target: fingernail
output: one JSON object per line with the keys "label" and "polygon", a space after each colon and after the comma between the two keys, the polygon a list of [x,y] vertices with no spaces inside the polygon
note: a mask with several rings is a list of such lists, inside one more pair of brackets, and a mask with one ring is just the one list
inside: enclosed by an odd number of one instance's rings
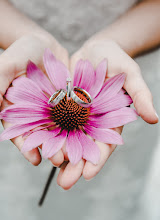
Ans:
{"label": "fingernail", "polygon": [[156,111],[155,110],[155,114],[158,119],[159,119],[159,117]]}
{"label": "fingernail", "polygon": [[90,182],[93,178],[93,177],[90,179],[84,179],[88,182]]}

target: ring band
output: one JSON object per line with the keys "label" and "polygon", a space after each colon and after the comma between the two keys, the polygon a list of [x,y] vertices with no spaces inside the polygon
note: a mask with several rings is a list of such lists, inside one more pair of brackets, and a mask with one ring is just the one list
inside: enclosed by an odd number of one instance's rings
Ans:
{"label": "ring band", "polygon": [[[76,86],[71,89],[70,85],[71,83],[71,78],[67,78],[67,85],[66,87],[67,91],[66,91],[63,89],[61,89],[55,92],[49,99],[48,104],[49,104],[54,107],[55,106],[67,95],[68,98],[72,98],[77,104],[83,107],[89,107],[92,103],[92,99],[89,93],[85,90],[79,87],[76,87]],[[87,100],[88,101],[84,101],[76,95],[76,91],[77,92],[83,95]]]}
{"label": "ring band", "polygon": [[63,89],[59,89],[61,90],[56,91],[50,98],[48,102],[48,104],[50,104],[54,107],[56,105],[65,97],[66,93],[67,92]]}
{"label": "ring band", "polygon": [[[89,107],[92,103],[92,99],[90,95],[87,91],[83,89],[78,87],[74,87],[71,91],[71,98],[78,104],[83,107]],[[86,102],[82,100],[76,95],[75,91],[76,91],[84,95],[88,101],[89,102]]]}

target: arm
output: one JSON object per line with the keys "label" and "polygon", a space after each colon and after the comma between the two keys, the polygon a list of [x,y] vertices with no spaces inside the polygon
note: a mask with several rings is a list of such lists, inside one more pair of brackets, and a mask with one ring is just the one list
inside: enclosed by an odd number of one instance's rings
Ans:
{"label": "arm", "polygon": [[14,42],[18,39],[26,35],[32,34],[36,36],[44,38],[48,40],[53,40],[53,38],[50,34],[35,23],[19,11],[18,9],[14,8],[12,4],[7,0],[0,0],[0,47],[4,49],[6,49]]}
{"label": "arm", "polygon": [[160,45],[160,0],[145,0],[140,3],[130,10],[116,21],[116,22],[111,25],[106,29],[101,31],[93,36],[89,41],[100,40],[111,39],[118,43],[120,46],[129,56],[134,57],[141,53]]}
{"label": "arm", "polygon": [[[121,17],[114,23],[112,25],[96,34],[87,41],[76,53],[72,55],[70,63],[72,72],[76,63],[79,59],[89,59],[95,67],[104,58],[108,58],[108,68],[107,77],[110,77],[121,72],[126,72],[126,79],[124,87],[132,98],[137,111],[144,120],[149,123],[157,123],[158,119],[152,101],[152,96],[148,88],[141,75],[140,68],[130,56],[134,57],[140,53],[152,48],[160,44],[160,26],[159,22],[160,18],[160,1],[156,0],[146,1],[140,3]],[[82,175],[88,180],[92,179],[102,168],[111,154],[114,150],[116,146],[114,145],[108,145],[101,143],[97,143],[99,146],[101,154],[100,162],[96,166],[87,161],[82,163],[82,161],[74,168],[69,162],[66,167],[62,167],[57,180],[58,184],[65,189],[71,188]],[[120,134],[123,128],[117,128]],[[71,179],[68,178],[68,173],[70,173]]]}

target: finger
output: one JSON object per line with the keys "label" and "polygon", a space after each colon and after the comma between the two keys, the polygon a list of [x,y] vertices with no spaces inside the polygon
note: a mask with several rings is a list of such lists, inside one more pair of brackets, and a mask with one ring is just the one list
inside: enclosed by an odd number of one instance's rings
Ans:
{"label": "finger", "polygon": [[[25,158],[31,163],[35,166],[38,166],[41,162],[41,156],[39,152],[38,148],[36,148],[32,150],[24,153],[22,153]],[[21,149],[23,145],[24,141],[22,137],[23,136],[19,136],[19,137],[14,138],[11,140],[16,147],[21,151]]]}
{"label": "finger", "polygon": [[[34,149],[28,152],[23,153],[23,156],[31,163],[35,166],[39,165],[41,161],[41,156],[37,147],[36,149]],[[15,138],[14,138],[11,140],[16,147],[21,151],[22,145],[23,147],[24,139],[21,137],[23,136],[19,136]],[[10,124],[4,121],[2,121],[2,123],[5,129],[6,128],[10,126]]]}
{"label": "finger", "polygon": [[81,177],[85,162],[83,161],[85,160],[80,160],[80,162],[79,162],[75,165],[73,165],[69,162],[67,166],[65,168],[60,174],[59,181],[58,179],[59,184],[63,189],[67,190],[71,188],[79,179]]}
{"label": "finger", "polygon": [[153,101],[151,93],[143,79],[139,70],[138,71],[132,74],[127,74],[126,80],[124,86],[124,87],[128,93],[131,97],[133,101],[135,107],[138,113],[142,118],[142,119],[151,124],[154,124],[158,122],[158,118],[155,110],[153,105]]}
{"label": "finger", "polygon": [[5,64],[2,65],[1,62],[1,58],[0,61],[0,106],[3,100],[3,97],[6,91],[13,80],[14,78],[14,73],[15,71],[13,66],[9,66],[8,64],[8,66]]}
{"label": "finger", "polygon": [[[28,152],[23,153],[24,157],[30,162],[34,165],[37,166],[41,161],[41,156],[37,147],[36,149],[34,149]],[[20,137],[19,135],[19,137],[14,138],[11,140],[16,147],[17,147],[20,151],[23,145],[24,141],[24,140],[21,135]],[[5,99],[4,99],[2,103],[1,110],[2,110],[7,107],[11,105],[10,102]],[[11,124],[3,120],[2,119],[2,124],[5,129],[11,126]]]}
{"label": "finger", "polygon": [[62,150],[59,150],[55,155],[48,159],[52,162],[52,163],[54,166],[59,167],[64,161],[64,156]]}
{"label": "finger", "polygon": [[97,141],[95,143],[97,144],[100,150],[100,160],[98,164],[96,165],[92,164],[92,163],[87,161],[85,164],[83,171],[83,176],[86,180],[90,180],[99,173],[99,172],[103,167],[109,157],[116,147],[116,145],[107,145],[103,143],[101,143]]}
{"label": "finger", "polygon": [[[116,146],[117,145],[107,145],[107,144],[96,141],[95,142],[98,146],[100,150],[100,159],[98,164],[96,165],[95,165],[88,161],[86,161],[83,171],[83,176],[86,180],[90,180],[99,173],[99,172],[103,167],[106,162],[114,150],[115,150]],[[115,129],[119,134],[121,133],[123,128],[121,127]]]}
{"label": "finger", "polygon": [[62,147],[62,151],[64,155],[64,159],[65,161],[69,161],[68,154],[66,150],[66,146],[65,145]]}
{"label": "finger", "polygon": [[65,161],[61,164],[59,173],[57,177],[57,183],[60,187],[60,183],[61,177],[62,176],[65,169],[68,163],[68,162]]}
{"label": "finger", "polygon": [[3,99],[3,96],[14,78],[22,74],[23,73],[25,73],[26,67],[28,61],[26,57],[26,60],[24,54],[23,55],[18,53],[15,54],[16,48],[16,43],[14,43],[14,44],[4,51],[0,56],[0,102],[1,100],[0,105]]}

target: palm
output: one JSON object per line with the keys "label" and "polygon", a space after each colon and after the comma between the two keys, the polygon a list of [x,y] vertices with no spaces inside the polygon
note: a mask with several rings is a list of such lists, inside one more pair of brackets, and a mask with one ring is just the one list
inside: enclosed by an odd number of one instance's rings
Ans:
{"label": "palm", "polygon": [[[80,59],[89,59],[95,67],[102,59],[107,58],[108,60],[108,71],[106,77],[107,78],[122,72],[128,73],[124,87],[133,99],[135,107],[144,120],[150,123],[156,123],[158,119],[154,115],[154,110],[151,101],[151,97],[150,93],[142,79],[138,65],[115,43],[110,41],[106,42],[102,42],[92,45],[88,45],[83,47],[71,57],[70,64],[72,73],[76,62]],[[43,52],[46,47],[50,47],[57,57],[68,66],[68,57],[66,52],[56,41],[56,44],[50,44],[34,37],[26,37],[17,41],[6,51],[2,55],[0,61],[1,63],[3,60],[3,66],[7,76],[4,84],[0,93],[3,95],[8,87],[12,80],[20,75],[25,74],[26,66],[29,59],[36,63],[38,65],[44,70],[42,63]],[[66,189],[68,189],[83,175],[85,179],[90,179],[98,173],[104,165],[106,161],[116,147],[115,145],[107,145],[97,141],[101,153],[101,157],[98,165],[96,166],[89,162],[82,159],[78,164],[74,166],[69,162],[64,163],[64,160],[69,160],[65,148],[66,146],[50,159],[54,165],[59,166],[63,163],[61,167],[57,181],[60,186]],[[37,148],[29,152],[25,153],[25,157],[35,165],[40,164],[41,158]],[[19,149],[21,149],[23,142],[23,138],[20,136],[12,140]],[[4,100],[1,107],[4,108],[11,103]],[[122,128],[123,127],[114,129],[121,134]],[[7,123],[3,122],[5,128],[11,125]],[[7,64],[6,60],[12,60],[12,63]],[[145,108],[149,108],[147,114],[144,112]],[[21,52],[23,47],[23,53]]]}
{"label": "palm", "polygon": [[[13,79],[16,78],[21,75],[25,75],[27,63],[28,63],[28,60],[32,60],[34,62],[38,65],[43,69],[42,60],[43,55],[44,51],[45,48],[50,47],[51,50],[53,50],[57,57],[61,57],[61,61],[68,65],[68,57],[66,52],[53,38],[53,41],[50,45],[49,41],[45,41],[37,37],[33,36],[26,36],[18,40],[13,44],[1,55],[0,59],[0,63],[2,63],[1,68],[1,72],[4,73],[0,75],[2,84],[1,87],[1,91],[2,97],[6,91]],[[35,149],[26,153],[24,153],[25,158],[31,162],[32,164],[37,165],[41,162],[41,157],[38,148]],[[18,136],[20,137],[17,137],[12,140],[19,150],[22,148],[24,140],[23,140],[22,136]],[[9,103],[6,99],[2,99],[2,103],[1,108],[2,109],[13,103]],[[2,122],[4,127],[5,128],[6,128],[10,126],[10,124],[4,121]],[[51,159],[52,162],[52,159],[55,161],[55,159],[52,158]],[[62,56],[61,54],[63,54],[63,58]]]}
{"label": "palm", "polygon": [[[115,43],[111,41],[107,41],[103,42],[102,41],[95,44],[91,44],[85,45],[77,52],[71,57],[70,64],[71,68],[71,72],[73,72],[76,62],[80,59],[86,59],[90,60],[95,67],[102,59],[107,58],[108,60],[108,72],[105,78],[111,77],[119,73],[123,72],[127,73],[126,81],[125,82],[124,87],[129,94],[132,98],[135,106],[138,112],[142,118],[146,121],[150,123],[157,123],[157,118],[154,113],[154,109],[151,100],[151,94],[143,80],[141,76],[139,67],[119,46]],[[101,157],[98,165],[94,165],[87,161],[81,160],[75,167],[71,163],[65,164],[61,169],[57,181],[59,185],[65,189],[68,189],[74,185],[79,178],[83,175],[85,179],[90,179],[94,177],[102,168],[109,157],[114,150],[116,146],[114,145],[107,145],[103,143],[97,142],[101,153]],[[122,128],[123,127],[114,129],[121,134]],[[145,107],[149,109],[146,115]],[[67,159],[66,152],[65,154]]]}

